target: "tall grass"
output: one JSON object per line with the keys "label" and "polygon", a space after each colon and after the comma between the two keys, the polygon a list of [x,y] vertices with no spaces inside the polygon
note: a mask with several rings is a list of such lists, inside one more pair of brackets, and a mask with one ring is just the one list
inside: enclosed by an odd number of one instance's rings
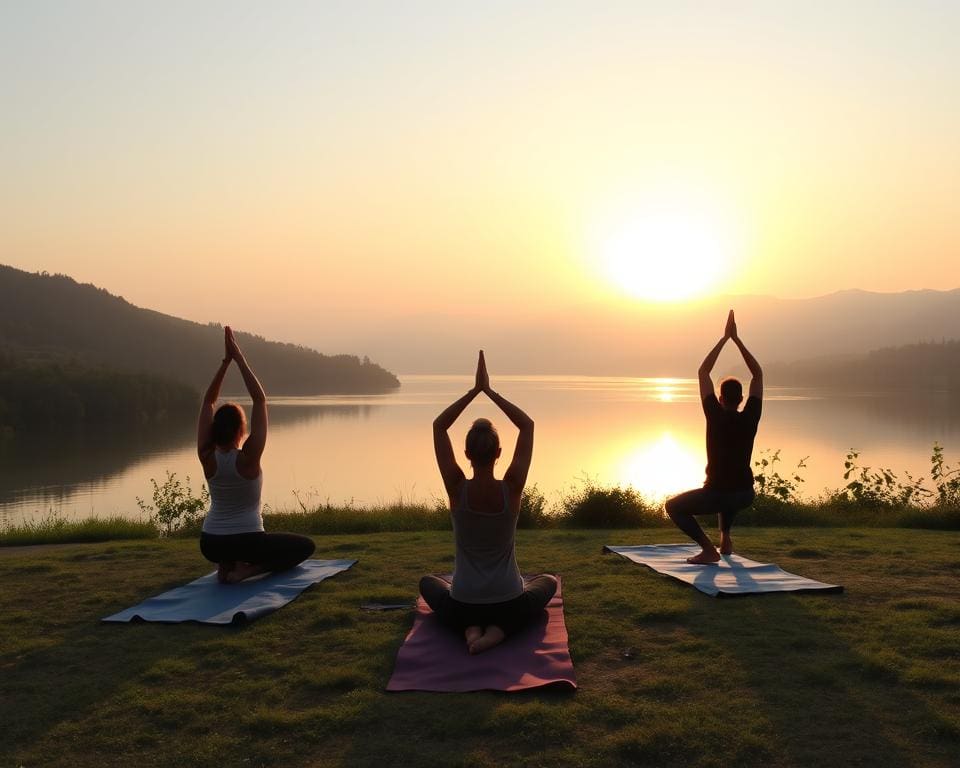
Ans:
{"label": "tall grass", "polygon": [[52,513],[44,518],[34,521],[27,521],[5,527],[0,531],[0,546],[21,546],[41,544],[99,542],[115,540],[156,538],[159,534],[159,530],[153,521],[132,520],[117,516],[105,518],[95,517],[79,520],[68,520]]}

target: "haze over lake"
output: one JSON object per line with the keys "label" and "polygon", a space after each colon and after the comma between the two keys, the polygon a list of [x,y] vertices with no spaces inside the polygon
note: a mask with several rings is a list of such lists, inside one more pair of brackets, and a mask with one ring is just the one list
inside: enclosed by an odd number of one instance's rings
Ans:
{"label": "haze over lake", "polygon": [[[495,388],[527,410],[536,422],[536,441],[530,479],[553,501],[585,477],[605,485],[631,485],[654,498],[702,484],[705,459],[703,422],[694,379],[542,376],[499,376],[492,381]],[[428,502],[442,495],[440,479],[434,463],[430,424],[443,407],[468,389],[473,379],[466,376],[401,376],[402,388],[387,395],[271,399],[270,432],[264,460],[264,503],[273,509],[298,508],[297,495],[308,506],[326,502],[368,506],[401,500]],[[842,485],[843,460],[848,448],[860,450],[862,463],[925,476],[934,440],[945,446],[948,463],[955,464],[960,440],[960,411],[945,394],[894,398],[870,393],[840,394],[822,390],[767,386],[754,459],[765,449],[782,449],[781,475],[807,455],[804,492],[808,497]],[[150,478],[162,480],[169,469],[199,491],[202,475],[195,453],[193,424],[187,423],[141,434],[95,432],[68,439],[42,438],[8,444],[1,450],[5,471],[0,482],[0,523],[14,523],[55,513],[66,518],[115,515],[139,518],[136,496],[150,500]],[[472,418],[490,417],[501,430],[504,466],[512,452],[515,430],[490,402],[481,397],[467,410],[451,432],[458,453]]]}

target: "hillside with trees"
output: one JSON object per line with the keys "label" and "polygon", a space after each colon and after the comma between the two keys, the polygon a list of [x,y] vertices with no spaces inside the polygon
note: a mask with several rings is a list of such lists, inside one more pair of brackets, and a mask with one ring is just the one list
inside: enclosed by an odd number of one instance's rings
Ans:
{"label": "hillside with trees", "polygon": [[[31,365],[82,389],[83,371],[109,371],[117,374],[150,375],[200,391],[205,388],[222,354],[222,327],[217,324],[200,324],[138,307],[93,285],[80,284],[68,276],[30,273],[0,264],[0,351],[8,365],[22,372]],[[375,363],[350,355],[326,355],[302,346],[271,341],[235,328],[237,339],[270,395],[359,394],[387,392],[399,386],[398,378]],[[240,377],[232,372],[225,385],[225,393],[243,393]],[[121,389],[131,387],[134,380],[114,378],[113,383]],[[182,395],[170,393],[171,403]],[[144,379],[137,386],[145,391]]]}
{"label": "hillside with trees", "polygon": [[796,386],[812,386],[865,391],[904,391],[921,392],[939,391],[960,392],[960,340],[943,340],[938,342],[919,343],[878,349],[865,354],[836,357],[826,357],[770,366],[767,377],[768,381]]}

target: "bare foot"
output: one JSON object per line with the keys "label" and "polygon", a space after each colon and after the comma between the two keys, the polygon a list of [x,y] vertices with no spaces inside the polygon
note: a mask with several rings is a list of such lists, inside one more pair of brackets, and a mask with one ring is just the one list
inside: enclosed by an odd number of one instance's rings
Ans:
{"label": "bare foot", "polygon": [[686,559],[687,563],[701,565],[715,563],[721,559],[721,555],[717,551],[717,550],[711,547],[710,551],[705,549],[702,552],[695,556]]}
{"label": "bare foot", "polygon": [[230,573],[235,567],[235,562],[222,562],[218,564],[217,579],[220,584],[228,583]]}
{"label": "bare foot", "polygon": [[228,572],[226,579],[226,583],[235,584],[252,577],[267,572],[261,565],[244,562],[238,562],[234,568]]}
{"label": "bare foot", "polygon": [[477,654],[499,645],[504,640],[506,636],[503,630],[499,627],[495,625],[490,625],[484,632],[481,637],[469,644],[468,649],[470,654]]}
{"label": "bare foot", "polygon": [[468,648],[483,636],[483,629],[479,626],[471,626],[466,628],[465,633],[465,638]]}
{"label": "bare foot", "polygon": [[733,553],[733,548],[732,539],[728,533],[721,533],[721,535],[719,551],[721,555],[729,555]]}

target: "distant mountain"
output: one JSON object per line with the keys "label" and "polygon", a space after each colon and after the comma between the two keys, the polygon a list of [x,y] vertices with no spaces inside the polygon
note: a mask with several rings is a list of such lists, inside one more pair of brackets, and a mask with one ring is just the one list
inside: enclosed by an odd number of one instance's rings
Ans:
{"label": "distant mountain", "polygon": [[[185,384],[197,390],[205,389],[223,354],[223,330],[218,324],[204,325],[137,307],[103,289],[79,283],[65,275],[33,274],[0,264],[0,351],[17,360],[33,363],[54,362],[128,373],[148,373]],[[270,395],[302,395],[336,393],[375,393],[388,391],[399,386],[398,378],[375,363],[349,355],[328,356],[306,347],[270,341],[235,328],[238,341]],[[232,367],[224,388],[227,393],[243,393],[242,382]]]}
{"label": "distant mountain", "polygon": [[[476,349],[485,348],[492,373],[694,376],[700,361],[722,332],[727,309],[735,308],[742,337],[763,364],[788,363],[815,357],[860,354],[885,347],[960,338],[960,289],[942,291],[930,290],[884,293],[850,290],[808,299],[782,299],[760,296],[725,296],[686,305],[606,305],[602,303],[571,305],[558,313],[526,315],[521,323],[507,313],[494,319],[425,313],[391,318],[374,333],[344,331],[349,343],[376,355],[384,364],[408,373],[469,373]],[[717,373],[745,371],[734,351],[724,350]],[[430,343],[414,346],[406,341],[410,338],[430,339]]]}

